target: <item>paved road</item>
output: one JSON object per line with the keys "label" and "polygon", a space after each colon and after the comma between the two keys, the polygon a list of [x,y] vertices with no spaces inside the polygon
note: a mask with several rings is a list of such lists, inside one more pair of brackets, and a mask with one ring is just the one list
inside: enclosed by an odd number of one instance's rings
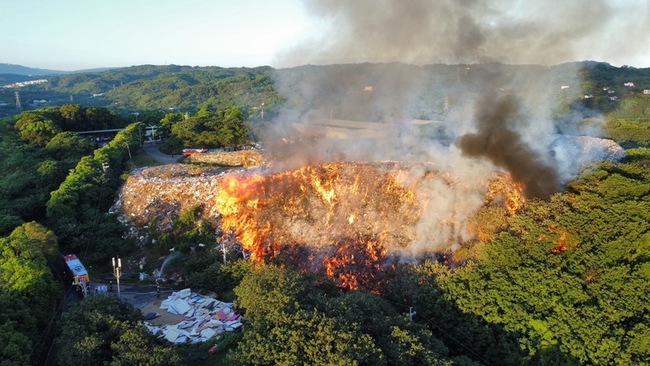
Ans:
{"label": "paved road", "polygon": [[163,164],[171,164],[178,163],[182,155],[166,155],[160,152],[156,144],[148,143],[143,146],[143,150],[152,157],[159,162]]}
{"label": "paved road", "polygon": [[[172,288],[165,286],[160,286],[160,291],[158,294],[158,288],[154,285],[135,286],[128,284],[120,284],[120,298],[124,301],[139,309],[141,309],[149,303],[157,299],[165,299],[173,292]],[[115,281],[112,285],[113,294],[117,295],[117,285]],[[109,288],[110,284],[104,283],[94,283],[94,286],[100,286],[105,285]]]}

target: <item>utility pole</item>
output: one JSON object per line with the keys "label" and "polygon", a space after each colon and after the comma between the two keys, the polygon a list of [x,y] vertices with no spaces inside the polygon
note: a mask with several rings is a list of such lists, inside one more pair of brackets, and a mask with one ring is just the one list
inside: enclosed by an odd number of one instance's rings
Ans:
{"label": "utility pole", "polygon": [[112,261],[114,275],[117,281],[117,294],[119,299],[120,297],[120,278],[122,274],[121,269],[121,260],[118,256],[117,261],[116,260],[113,256]]}
{"label": "utility pole", "polygon": [[222,249],[223,259],[223,263],[226,264],[227,260],[227,249],[225,243],[226,242],[222,242]]}
{"label": "utility pole", "polygon": [[219,238],[219,236],[217,233],[215,240],[216,238],[217,243],[220,244],[223,256],[223,263],[226,264],[227,262],[227,256],[226,239],[224,238]]}

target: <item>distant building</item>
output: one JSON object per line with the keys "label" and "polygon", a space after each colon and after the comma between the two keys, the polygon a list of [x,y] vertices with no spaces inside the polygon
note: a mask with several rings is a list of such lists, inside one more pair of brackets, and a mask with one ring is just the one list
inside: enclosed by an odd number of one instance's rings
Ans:
{"label": "distant building", "polygon": [[634,83],[632,82],[627,82],[623,84],[625,85],[623,86],[630,87],[634,87]]}
{"label": "distant building", "polygon": [[650,89],[644,89],[643,92],[643,94],[648,95],[650,95]]}
{"label": "distant building", "polygon": [[49,104],[49,101],[45,100],[33,100],[32,103],[33,106],[39,106]]}
{"label": "distant building", "polygon": [[5,88],[15,88],[38,84],[46,83],[49,82],[45,79],[41,79],[37,80],[32,80],[14,83],[12,84],[3,85],[2,87]]}
{"label": "distant building", "polygon": [[562,85],[561,88],[561,90],[569,89],[569,86],[567,85]]}

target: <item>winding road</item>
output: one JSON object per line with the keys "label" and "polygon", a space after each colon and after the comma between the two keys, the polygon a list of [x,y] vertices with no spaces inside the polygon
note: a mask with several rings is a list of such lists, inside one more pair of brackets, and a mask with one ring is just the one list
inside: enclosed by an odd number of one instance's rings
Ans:
{"label": "winding road", "polygon": [[143,150],[152,157],[159,162],[163,164],[172,164],[179,163],[179,159],[183,156],[181,155],[166,155],[160,152],[156,144],[151,143],[147,143],[143,145]]}

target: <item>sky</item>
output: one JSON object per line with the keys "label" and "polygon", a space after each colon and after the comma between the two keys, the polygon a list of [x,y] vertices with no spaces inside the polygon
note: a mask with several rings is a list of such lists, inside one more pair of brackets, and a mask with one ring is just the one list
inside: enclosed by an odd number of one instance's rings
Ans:
{"label": "sky", "polygon": [[120,67],[144,64],[237,67],[271,66],[288,67],[295,65],[370,62],[402,62],[419,64],[488,62],[554,64],[571,61],[595,60],[638,67],[650,67],[650,2],[646,0],[356,0],[159,0],[153,1],[135,0],[85,1],[63,0],[0,0],[0,32],[4,35],[0,51],[0,62],[39,68],[71,71],[103,67]]}
{"label": "sky", "polygon": [[108,1],[88,0],[0,0],[0,33],[4,35],[0,52],[0,62],[40,68],[63,70],[76,70],[101,67],[116,67],[147,64],[232,67],[269,65],[278,50],[310,32],[310,25],[299,0],[256,1],[252,0],[158,0],[154,1],[132,0],[112,0]]}

